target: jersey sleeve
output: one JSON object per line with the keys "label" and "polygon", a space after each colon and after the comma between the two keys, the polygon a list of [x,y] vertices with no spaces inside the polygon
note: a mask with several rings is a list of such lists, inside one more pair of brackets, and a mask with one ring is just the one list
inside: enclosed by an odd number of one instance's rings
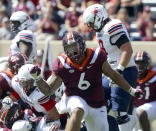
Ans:
{"label": "jersey sleeve", "polygon": [[125,44],[125,43],[130,41],[129,38],[126,27],[124,26],[120,20],[117,21],[111,25],[108,29],[108,33],[110,36],[110,43],[113,45],[117,45],[118,48],[122,47],[120,46],[124,44]]}
{"label": "jersey sleeve", "polygon": [[100,49],[98,58],[100,66],[101,64],[101,67],[106,60],[107,62],[107,56],[105,52],[101,49]]}
{"label": "jersey sleeve", "polygon": [[44,96],[38,100],[39,104],[48,112],[50,110],[54,107],[56,103],[55,103],[54,99],[50,98],[52,97],[46,96]]}
{"label": "jersey sleeve", "polygon": [[[5,92],[10,90],[10,87],[7,81],[4,77],[0,75],[0,88]],[[11,81],[11,80],[10,79],[10,81]]]}
{"label": "jersey sleeve", "polygon": [[20,84],[19,86],[19,81],[17,77],[17,75],[15,75],[12,80],[11,86],[12,84],[13,91],[11,95],[13,95],[18,101],[20,98],[19,93],[21,93],[19,89],[20,87],[19,88]]}

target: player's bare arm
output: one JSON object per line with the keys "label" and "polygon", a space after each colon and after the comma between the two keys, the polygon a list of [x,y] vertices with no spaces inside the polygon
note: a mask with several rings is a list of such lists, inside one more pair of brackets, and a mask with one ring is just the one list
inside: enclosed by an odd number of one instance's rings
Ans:
{"label": "player's bare arm", "polygon": [[129,62],[133,52],[131,45],[129,42],[124,43],[126,44],[121,45],[120,49],[122,52],[122,53],[119,64],[123,66],[124,67],[126,67]]}
{"label": "player's bare arm", "polygon": [[120,74],[121,73],[119,73],[111,68],[111,67],[106,60],[103,64],[102,69],[103,73],[107,76],[111,78],[114,82],[126,91],[129,92],[129,90],[131,87],[130,86],[124,79]]}
{"label": "player's bare arm", "polygon": [[48,96],[48,95],[52,95],[56,90],[57,89],[61,86],[62,82],[62,79],[57,75],[54,74],[54,73],[48,78],[47,82],[45,81],[41,78],[37,79],[36,82],[36,83],[38,87],[42,93]]}
{"label": "player's bare arm", "polygon": [[102,70],[105,75],[109,77],[118,85],[123,89],[131,94],[131,95],[139,98],[142,97],[143,93],[142,90],[138,89],[135,89],[129,85],[127,81],[120,75],[120,73],[115,70],[112,69],[110,65],[109,65],[107,61],[105,61],[102,66]]}
{"label": "player's bare arm", "polygon": [[53,121],[57,120],[61,117],[60,116],[55,106],[50,110],[48,111],[47,116],[48,120]]}

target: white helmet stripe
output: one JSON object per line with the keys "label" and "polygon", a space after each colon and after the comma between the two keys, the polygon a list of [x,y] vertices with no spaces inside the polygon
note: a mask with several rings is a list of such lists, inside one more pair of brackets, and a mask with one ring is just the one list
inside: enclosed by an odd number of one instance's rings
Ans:
{"label": "white helmet stripe", "polygon": [[69,44],[73,42],[75,42],[75,38],[74,40],[73,33],[71,32],[70,31],[67,35],[68,42],[66,43]]}
{"label": "white helmet stripe", "polygon": [[142,60],[143,56],[143,51],[139,51],[137,54],[136,60]]}

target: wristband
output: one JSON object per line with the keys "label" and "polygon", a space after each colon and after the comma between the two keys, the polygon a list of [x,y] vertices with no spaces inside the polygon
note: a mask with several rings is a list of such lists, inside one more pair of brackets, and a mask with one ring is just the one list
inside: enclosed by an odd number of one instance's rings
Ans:
{"label": "wristband", "polygon": [[128,92],[131,94],[129,95],[135,96],[136,89],[135,89],[132,87],[131,86]]}
{"label": "wristband", "polygon": [[122,71],[124,71],[125,67],[120,64],[117,66],[117,70],[118,69]]}

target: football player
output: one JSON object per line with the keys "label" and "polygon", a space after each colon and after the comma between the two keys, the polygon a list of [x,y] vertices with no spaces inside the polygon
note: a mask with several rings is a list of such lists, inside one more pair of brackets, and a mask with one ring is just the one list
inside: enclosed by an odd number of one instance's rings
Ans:
{"label": "football player", "polygon": [[[30,131],[35,131],[35,129],[37,128],[39,121],[40,123],[41,117],[36,117],[36,116],[32,111],[31,109],[26,109],[23,111],[20,105],[20,104],[17,103],[12,101],[9,97],[6,97],[2,102],[3,107],[2,108],[0,111],[0,131],[27,131],[32,130]],[[8,103],[9,101],[10,105],[9,107]],[[6,105],[8,106],[7,108]],[[5,103],[7,102],[7,104]]]}
{"label": "football player", "polygon": [[[104,9],[103,5],[97,4],[95,4],[90,6],[84,11],[83,16],[84,22],[88,27],[91,31],[92,30],[96,32],[96,37],[99,44],[100,48],[106,52],[108,59],[107,59],[112,68],[118,71],[133,88],[136,85],[137,77],[137,72],[138,74],[132,55],[133,52],[132,47],[130,41],[129,35],[125,27],[119,19],[110,19],[105,8]],[[123,131],[128,131],[128,121],[130,120],[127,111],[131,100],[131,96],[117,85],[110,79],[108,77],[104,77],[103,81],[105,90],[111,90],[110,93],[112,105],[112,109],[110,110],[109,114],[115,117],[119,125],[120,130]],[[110,86],[116,88],[110,88]]]}
{"label": "football player", "polygon": [[156,93],[155,95],[156,89],[156,68],[151,67],[151,60],[149,55],[146,51],[138,50],[140,51],[136,52],[135,57],[134,55],[135,62],[137,66],[138,72],[138,78],[136,88],[138,89],[142,89],[145,95],[140,99],[134,99],[133,102],[136,108],[136,113],[139,120],[139,122],[143,131],[149,131],[151,130],[150,125],[151,122],[156,119],[156,110],[155,112],[156,106]]}
{"label": "football player", "polygon": [[20,31],[12,41],[12,43],[10,47],[10,54],[22,53],[23,54],[27,57],[28,57],[28,59],[29,63],[33,63],[34,62],[34,58],[36,55],[36,42],[34,34],[29,30],[23,30],[21,31]]}
{"label": "football player", "polygon": [[22,53],[27,56],[30,63],[33,63],[34,58],[36,55],[36,39],[32,31],[28,29],[30,25],[30,18],[28,14],[22,11],[18,11],[14,13],[13,13],[10,18],[10,24],[11,30],[17,34],[13,40],[12,39],[12,43],[10,47],[10,54],[11,54],[20,53],[18,52]]}
{"label": "football player", "polygon": [[67,122],[66,129],[68,131],[80,131],[81,120],[84,118],[86,124],[87,130],[92,131],[108,131],[108,125],[107,118],[106,103],[104,97],[104,89],[102,86],[102,72],[109,77],[118,84],[125,90],[134,96],[140,97],[142,93],[141,90],[135,89],[130,86],[117,71],[113,70],[108,63],[106,54],[99,48],[91,49],[86,47],[85,41],[79,33],[72,31],[74,32],[67,32],[63,38],[63,42],[64,53],[57,57],[53,65],[53,71],[52,75],[48,78],[47,83],[40,77],[40,71],[38,67],[33,67],[30,71],[30,73],[35,80],[38,87],[39,87],[40,91],[47,95],[54,93],[56,89],[60,87],[63,81],[65,85],[65,97],[62,97],[63,104],[64,104],[67,112],[71,115]]}
{"label": "football player", "polygon": [[36,85],[35,81],[34,80],[30,74],[30,69],[36,66],[32,64],[24,64],[19,70],[18,74],[13,77],[12,82],[12,87],[14,91],[13,91],[9,97],[14,101],[17,101],[21,99],[24,102],[29,105],[32,110],[38,114],[44,114],[47,116],[41,122],[40,127],[37,128],[44,128],[41,126],[46,125],[43,127],[47,129],[44,130],[51,128],[53,130],[58,130],[60,125],[59,115],[55,107],[55,102],[50,96],[46,96],[42,93],[40,91]]}
{"label": "football player", "polygon": [[[12,14],[10,18],[10,25],[11,31],[15,32],[16,36],[15,37],[12,41],[12,43],[9,49],[9,55],[11,55],[17,53],[22,53],[27,56],[31,64],[32,63],[33,63],[34,56],[36,56],[36,43],[35,36],[34,36],[32,31],[28,30],[28,29],[30,25],[30,18],[28,14],[22,11],[17,11]],[[6,63],[8,63],[8,57],[6,57],[4,62],[1,63],[1,65],[3,68],[3,70],[7,70],[7,68],[8,68]],[[23,32],[20,32],[21,31]]]}
{"label": "football player", "polygon": [[17,11],[13,13],[10,18],[10,25],[11,31],[16,33],[16,34],[21,31],[23,30],[27,30],[29,28],[30,24],[30,18],[28,14],[26,12],[22,11]]}
{"label": "football player", "polygon": [[24,57],[20,54],[16,54],[12,55],[9,57],[8,64],[9,69],[4,71],[1,71],[0,74],[0,99],[2,99],[6,96],[10,94],[12,90],[11,83],[11,79],[12,81],[13,76],[17,74],[20,67],[25,64],[25,60],[26,61]]}

